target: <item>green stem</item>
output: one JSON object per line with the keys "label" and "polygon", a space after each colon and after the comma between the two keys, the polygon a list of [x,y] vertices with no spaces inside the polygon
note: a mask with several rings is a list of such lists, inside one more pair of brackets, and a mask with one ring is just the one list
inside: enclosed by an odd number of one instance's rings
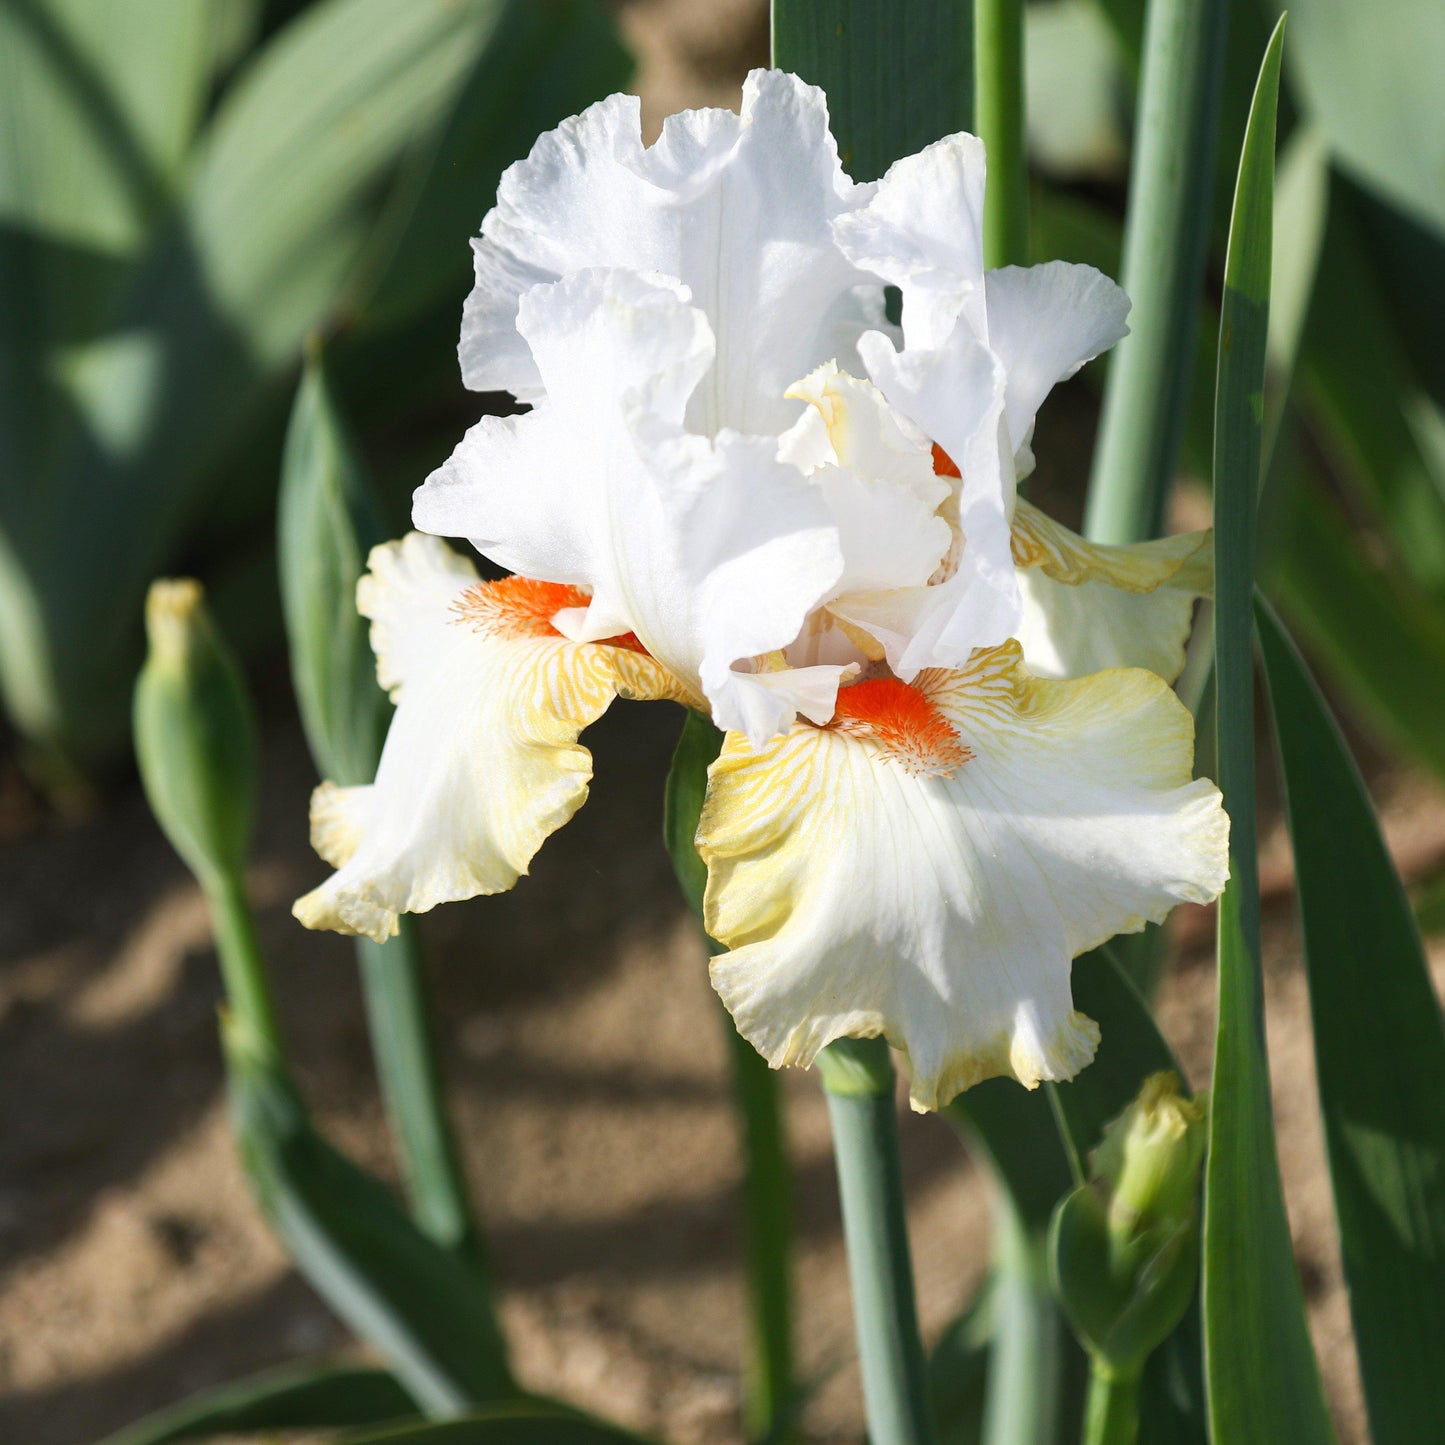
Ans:
{"label": "green stem", "polygon": [[1095,1359],[1092,1363],[1085,1410],[1083,1445],[1136,1445],[1139,1427],[1139,1373],[1123,1374],[1112,1371],[1101,1360]]}
{"label": "green stem", "polygon": [[1055,1100],[1051,1090],[1026,1091],[1010,1079],[993,1079],[973,1087],[944,1107],[943,1116],[959,1131],[968,1149],[987,1163],[998,1186],[993,1203],[993,1341],[989,1357],[982,1440],[985,1445],[1052,1445],[1064,1416],[1072,1418],[1077,1402],[1071,1386],[1084,1365],[1064,1326],[1047,1272],[1048,1230],[1055,1204],[1074,1182],[1055,1118]]}
{"label": "green stem", "polygon": [[282,1041],[265,963],[262,956],[243,879],[233,875],[204,880],[222,978],[229,1007],[236,1021],[250,1034],[250,1041],[278,1061],[283,1057]]}
{"label": "green stem", "polygon": [[723,1015],[730,1039],[735,1097],[743,1133],[744,1204],[752,1359],[744,1414],[748,1438],[779,1445],[793,1437],[789,1422],[797,1404],[793,1374],[790,1250],[792,1235],[792,1195],[784,1126],[776,1077],[766,1062]]}
{"label": "green stem", "polygon": [[485,1246],[475,1226],[459,1156],[443,1103],[443,1090],[429,1019],[422,955],[415,920],[403,916],[398,935],[382,946],[367,938],[357,938],[357,953],[378,1079],[413,1213],[422,1230],[444,1247],[464,1252],[486,1272]]}
{"label": "green stem", "polygon": [[1056,1439],[1061,1403],[1065,1339],[1062,1319],[1047,1275],[1047,1231],[1031,1230],[1005,1194],[1000,1193],[995,1202],[994,1277],[992,1300],[994,1315],[994,1345],[990,1360],[982,1435],[983,1445],[1035,1445]]}
{"label": "green stem", "polygon": [[[723,1012],[733,1064],[735,1101],[741,1126],[744,1167],[744,1205],[750,1316],[752,1325],[745,1418],[750,1438],[779,1442],[790,1438],[789,1419],[798,1406],[793,1371],[791,1282],[792,1216],[791,1179],[777,1077]],[[707,871],[694,845],[711,763],[717,756],[724,738],[703,715],[689,709],[668,776],[665,795],[664,837],[682,892],[701,924]],[[711,953],[723,951],[712,939],[706,939]]]}
{"label": "green stem", "polygon": [[984,262],[988,268],[1029,263],[1028,187],[1025,127],[1024,0],[975,0],[975,100],[977,133],[985,143],[988,171],[983,224]]}
{"label": "green stem", "polygon": [[1209,227],[1216,126],[1229,5],[1226,0],[1148,0],[1121,280],[1133,303],[1129,334],[1112,355],[1084,529],[1093,540],[1125,544],[1159,534],[1167,490],[1177,456],[1187,401]]}
{"label": "green stem", "polygon": [[899,1152],[893,1066],[884,1040],[841,1040],[829,1046],[818,1058],[832,1125],[870,1445],[932,1445],[934,1430],[927,1399],[924,1357],[917,1319]]}

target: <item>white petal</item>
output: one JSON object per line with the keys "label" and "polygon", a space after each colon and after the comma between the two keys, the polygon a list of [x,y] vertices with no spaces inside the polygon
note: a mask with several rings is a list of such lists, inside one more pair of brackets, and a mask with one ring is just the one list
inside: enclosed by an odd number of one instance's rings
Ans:
{"label": "white petal", "polygon": [[881,288],[845,258],[831,239],[830,221],[870,198],[872,186],[853,186],[839,165],[822,92],[780,71],[755,71],[744,85],[741,116],[722,110],[689,111],[668,119],[656,146],[642,147],[637,99],[614,95],[541,137],[528,158],[508,169],[476,244],[476,283],[464,313],[461,352],[464,379],[473,389],[507,389],[527,400],[537,400],[549,385],[513,332],[518,303],[529,287],[594,266],[623,267],[675,277],[688,287],[717,335],[719,363],[696,398],[691,422],[701,431],[781,432],[796,413],[782,401],[786,385],[847,345],[867,316],[876,312]]}
{"label": "white petal", "polygon": [[[857,670],[854,664],[827,664],[754,671],[737,669],[729,680],[725,708],[713,710],[717,725],[751,738],[766,740],[786,731],[799,714],[821,725],[831,720],[840,683]],[[729,720],[725,723],[719,720],[719,712]]]}
{"label": "white petal", "polygon": [[1190,780],[1193,723],[1159,677],[1134,669],[1063,683],[1032,679],[1013,645],[981,656],[967,672],[925,675],[920,690],[924,707],[873,708],[867,725],[821,730],[802,724],[759,754],[731,736],[713,770],[698,843],[709,868],[707,930],[733,950],[713,960],[713,981],[741,1030],[773,1065],[806,1064],[835,1037],[885,1035],[911,1058],[914,1107],[934,1109],[983,1078],[1006,1073],[1029,1085],[1073,1076],[1092,1056],[1098,1029],[1071,1008],[1070,959],[1114,935],[1162,919],[1176,902],[1214,899],[1227,877],[1227,822],[1215,787]]}
{"label": "white petal", "polygon": [[369,640],[376,659],[378,681],[394,703],[399,702],[406,685],[434,674],[454,638],[451,632],[436,625],[436,618],[445,616],[458,595],[479,580],[472,562],[438,541],[413,535],[372,548],[368,558],[368,569],[356,586],[359,613],[371,621]]}
{"label": "white petal", "polygon": [[[748,685],[737,662],[781,649],[797,635],[809,613],[834,591],[843,566],[837,525],[820,490],[776,456],[776,441],[724,433],[714,442],[687,435],[649,452],[658,468],[682,479],[668,495],[680,544],[682,595],[667,593],[661,603],[683,615],[693,643],[701,685],[719,728],[742,730],[759,744],[792,721],[790,711],[765,732],[741,698]],[[821,706],[817,680],[770,683],[776,698],[797,697],[799,710],[816,712]]]}
{"label": "white petal", "polygon": [[789,397],[809,402],[811,412],[780,442],[780,455],[805,463],[812,479],[824,494],[837,526],[845,566],[835,588],[836,595],[925,585],[953,541],[949,524],[935,513],[951,492],[950,484],[935,473],[931,442],[890,405],[874,385],[840,372],[830,361],[790,388]]}
{"label": "white petal", "polygon": [[[833,462],[872,482],[886,483],[909,490],[933,512],[949,494],[949,486],[934,473],[931,439],[888,403],[882,392],[873,384],[840,371],[835,362],[825,363],[789,389],[788,398],[807,401],[825,433],[830,454],[815,464]],[[807,448],[794,441],[781,443],[785,456],[790,446],[800,458],[816,448],[817,441],[811,437]],[[803,431],[801,422],[794,432]]]}
{"label": "white petal", "polygon": [[1004,364],[1006,383],[1005,417],[1014,452],[1026,446],[1040,405],[1054,386],[1077,372],[1082,365],[1120,341],[1128,332],[1129,298],[1117,284],[1090,266],[1054,261],[1029,268],[1009,267],[988,272],[986,279],[989,344]]}
{"label": "white petal", "polygon": [[680,688],[652,660],[626,647],[570,644],[551,629],[546,618],[570,589],[518,578],[486,585],[438,539],[414,534],[375,550],[362,598],[378,647],[380,672],[394,679],[398,704],[373,785],[342,789],[324,783],[313,800],[313,843],[338,872],[294,906],[305,925],[383,939],[395,932],[398,914],[512,887],[547,836],[567,821],[586,798],[591,755],[575,741],[618,695],[682,697]]}
{"label": "white petal", "polygon": [[813,476],[826,500],[838,529],[844,565],[833,591],[844,599],[851,593],[924,586],[950,547],[951,533],[947,522],[910,487],[873,482],[849,469],[828,467]]}
{"label": "white petal", "polygon": [[1211,535],[1207,530],[1123,547],[1088,542],[1021,500],[1013,524],[1014,550],[1025,607],[1017,635],[1030,670],[1045,677],[1078,677],[1110,667],[1143,667],[1172,682],[1182,669],[1196,599],[1213,592]]}
{"label": "white petal", "polygon": [[623,271],[586,271],[527,294],[519,322],[537,358],[549,395],[527,416],[482,421],[416,495],[413,520],[428,531],[470,537],[481,552],[517,572],[586,587],[594,594],[586,619],[563,619],[570,636],[587,639],[631,630],[664,666],[704,691],[721,726],[743,727],[733,702],[737,662],[787,646],[843,570],[835,524],[823,496],[797,468],[779,460],[777,438],[745,437],[726,431],[714,439],[688,434],[681,425],[691,391],[711,352],[707,320],[677,292]]}
{"label": "white petal", "polygon": [[1013,506],[1013,468],[1002,439],[1004,376],[999,360],[976,337],[966,321],[958,322],[944,345],[936,350],[897,352],[879,332],[865,336],[859,346],[872,377],[889,402],[947,453],[961,472],[955,517],[965,543],[949,577],[934,586],[891,597],[850,598],[845,616],[884,641],[893,670],[907,679],[923,668],[961,666],[976,648],[998,645],[1014,634],[1021,615],[1021,601],[1011,550],[1009,519]]}
{"label": "white petal", "polygon": [[932,349],[943,345],[962,315],[982,342],[990,339],[983,292],[982,221],[986,166],[982,141],[962,132],[944,139],[894,163],[878,186],[877,193],[865,207],[838,217],[833,228],[841,250],[860,267],[899,287],[903,297],[902,326],[907,349]]}

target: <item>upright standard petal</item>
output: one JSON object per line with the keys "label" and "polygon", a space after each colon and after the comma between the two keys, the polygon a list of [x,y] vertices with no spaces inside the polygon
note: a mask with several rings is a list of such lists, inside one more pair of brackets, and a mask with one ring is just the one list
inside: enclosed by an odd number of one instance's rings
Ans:
{"label": "upright standard petal", "polygon": [[1029,445],[1037,412],[1053,386],[1075,374],[1085,363],[1114,345],[1128,333],[1129,300],[1122,288],[1092,267],[1055,261],[1028,268],[1008,267],[988,272],[985,281],[989,345],[1002,361],[1005,374],[1005,420],[1019,476],[1026,476],[1034,466]]}
{"label": "upright standard petal", "polygon": [[[824,497],[796,467],[779,459],[777,440],[724,432],[714,439],[689,433],[682,424],[692,391],[712,357],[712,338],[706,320],[679,288],[620,271],[586,271],[527,293],[518,320],[548,392],[533,412],[520,417],[483,419],[415,496],[414,522],[427,531],[470,538],[481,553],[524,575],[588,588],[592,595],[586,616],[568,615],[558,623],[578,642],[631,631],[665,667],[706,693],[718,725],[766,738],[748,660],[787,646],[842,572],[837,529]],[[790,706],[785,681],[766,690],[778,727],[786,727],[800,704]]]}
{"label": "upright standard petal", "polygon": [[1212,533],[1207,530],[1128,545],[1097,544],[1080,537],[1026,502],[1020,500],[1013,521],[1013,550],[1023,597],[1023,615],[1017,634],[1027,665],[1037,675],[1056,678],[1079,677],[1112,667],[1143,667],[1172,682],[1183,668],[1196,599],[1213,594]]}
{"label": "upright standard petal", "polygon": [[986,168],[983,142],[974,136],[959,132],[893,164],[866,205],[839,216],[832,228],[841,250],[857,266],[898,287],[902,295],[902,324],[905,346],[910,350],[932,350],[944,345],[962,315],[980,341],[989,341],[984,291],[982,223]]}
{"label": "upright standard petal", "polygon": [[773,1065],[807,1065],[834,1038],[884,1035],[911,1058],[913,1106],[931,1110],[987,1076],[1011,1075],[1027,1086],[1072,1076],[1092,1058],[1098,1029],[1071,1007],[1070,965],[1080,951],[1164,917],[1177,902],[1214,899],[1227,877],[1227,821],[1212,783],[1191,781],[1192,721],[1158,676],[1122,669],[1074,682],[1038,681],[1023,668],[1016,643],[981,655],[964,672],[924,674],[915,688],[890,680],[842,689],[836,722],[825,730],[801,724],[761,752],[730,736],[714,769],[697,841],[709,868],[705,916],[709,932],[732,950],[713,961],[713,981],[742,1032]]}
{"label": "upright standard petal", "polygon": [[787,440],[787,451],[809,458],[808,475],[825,495],[839,530],[843,569],[835,588],[838,598],[856,592],[924,586],[937,569],[952,543],[950,527],[938,511],[951,494],[950,483],[935,472],[930,441],[890,406],[876,386],[841,372],[829,362],[789,389],[789,397],[810,403],[809,417],[822,433],[821,445],[804,437],[808,429],[800,422]]}
{"label": "upright standard petal", "polygon": [[881,332],[864,335],[859,348],[870,375],[890,404],[938,445],[956,485],[954,499],[943,509],[958,531],[956,542],[932,585],[851,596],[837,613],[884,643],[893,671],[908,680],[925,668],[962,666],[976,648],[999,645],[1017,632],[1022,604],[1012,556],[1009,523],[1014,503],[1013,468],[1004,440],[1004,372],[998,359],[961,318],[940,348],[898,352]]}
{"label": "upright standard petal", "polygon": [[464,312],[460,352],[464,379],[474,389],[504,389],[533,402],[552,388],[515,328],[520,300],[533,286],[591,267],[622,267],[669,276],[687,286],[718,337],[718,362],[694,400],[690,422],[699,431],[781,432],[797,413],[782,400],[786,387],[822,361],[848,351],[851,338],[881,314],[881,287],[840,253],[829,229],[834,218],[868,200],[872,186],[855,186],[841,169],[822,92],[781,71],[754,71],[745,82],[740,116],[724,110],[696,110],[669,117],[655,146],[643,148],[637,98],[613,95],[540,138],[527,159],[509,168],[475,244],[476,284]]}
{"label": "upright standard petal", "polygon": [[346,789],[323,783],[312,799],[312,845],[338,872],[295,904],[294,913],[306,926],[367,935],[381,941],[396,931],[397,915],[512,887],[546,838],[569,819],[586,798],[592,759],[576,738],[618,696],[687,698],[677,681],[633,646],[571,643],[550,625],[558,609],[586,600],[571,587],[519,578],[481,584],[472,566],[436,538],[414,534],[374,550],[357,600],[371,621],[379,678],[397,704],[374,784]]}

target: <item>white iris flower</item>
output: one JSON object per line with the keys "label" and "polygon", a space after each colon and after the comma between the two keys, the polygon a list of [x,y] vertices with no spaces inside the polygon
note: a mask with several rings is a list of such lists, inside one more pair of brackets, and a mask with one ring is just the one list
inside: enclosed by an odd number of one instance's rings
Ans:
{"label": "white iris flower", "polygon": [[[707,711],[726,733],[696,841],[708,864],[707,927],[731,951],[713,961],[713,981],[743,1032],[773,1064],[806,1064],[835,1037],[883,1035],[910,1056],[914,1105],[932,1109],[984,1077],[1008,1073],[1027,1085],[1071,1076],[1092,1058],[1098,1028],[1071,1008],[1070,960],[1081,951],[1223,889],[1228,826],[1212,783],[1191,780],[1192,720],[1166,685],[1181,667],[1193,599],[1210,586],[1207,533],[1124,549],[1090,545],[1016,497],[1037,413],[1051,387],[1125,334],[1126,298],[1097,271],[1061,263],[983,273],[980,240],[985,158],[975,137],[956,135],[896,164],[877,185],[855,185],[841,170],[822,93],[779,71],[752,74],[741,110],[681,113],[644,149],[636,100],[617,95],[558,127],[507,173],[475,248],[477,283],[464,312],[460,360],[469,386],[514,392],[532,411],[481,421],[415,495],[414,521],[423,532],[464,539],[515,576],[489,584],[437,536],[415,534],[375,551],[360,593],[384,684],[398,705],[374,785],[317,790],[313,837],[338,872],[296,906],[307,925],[387,937],[399,913],[508,888],[585,798],[592,762],[577,737],[618,696],[673,699]],[[884,286],[902,292],[902,328],[884,319]]]}

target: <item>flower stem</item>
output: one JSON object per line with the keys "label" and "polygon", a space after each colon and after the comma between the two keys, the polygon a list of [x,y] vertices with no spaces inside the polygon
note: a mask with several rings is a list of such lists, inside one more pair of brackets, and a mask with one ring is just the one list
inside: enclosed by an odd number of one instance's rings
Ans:
{"label": "flower stem", "polygon": [[776,1077],[765,1061],[724,1015],[731,1048],[735,1099],[743,1133],[744,1201],[752,1358],[745,1412],[747,1438],[779,1445],[793,1436],[788,1423],[797,1406],[793,1376],[791,1279],[792,1197],[784,1127]]}
{"label": "flower stem", "polygon": [[983,225],[984,261],[988,268],[1029,263],[1028,193],[1025,127],[1024,0],[975,0],[975,103],[977,132],[986,145],[988,173]]}
{"label": "flower stem", "polygon": [[283,1054],[280,1031],[265,964],[258,941],[243,878],[232,874],[220,874],[204,881],[222,979],[229,1009],[252,1043],[272,1059],[279,1062]]}
{"label": "flower stem", "polygon": [[[750,1438],[778,1445],[790,1437],[789,1422],[798,1405],[793,1371],[791,1259],[792,1241],[792,1184],[776,1075],[722,1010],[732,1058],[735,1102],[741,1127],[744,1168],[744,1201],[749,1305],[752,1327],[745,1419]],[[665,792],[664,837],[682,892],[701,924],[707,872],[694,844],[707,785],[707,772],[724,739],[705,716],[689,709],[672,763]],[[709,937],[707,946],[714,954],[722,949]]]}
{"label": "flower stem", "polygon": [[1148,0],[1121,282],[1134,303],[1129,318],[1131,330],[1111,359],[1098,445],[1093,460],[1085,530],[1090,539],[1112,543],[1135,542],[1159,535],[1167,489],[1177,455],[1189,389],[1209,227],[1216,130],[1229,6],[1225,0]]}
{"label": "flower stem", "polygon": [[934,1431],[927,1398],[924,1359],[917,1318],[901,1172],[894,1091],[894,1071],[885,1040],[842,1040],[830,1045],[818,1058],[832,1125],[870,1445],[932,1445]]}
{"label": "flower stem", "polygon": [[486,1248],[475,1226],[458,1152],[445,1110],[440,1074],[429,1020],[422,955],[414,919],[402,917],[398,935],[383,945],[358,937],[357,949],[370,1034],[379,1084],[414,1215],[420,1228],[442,1246],[465,1254],[487,1274]]}
{"label": "flower stem", "polygon": [[1022,1445],[1054,1439],[1058,1432],[1066,1340],[1059,1311],[1048,1277],[1046,1236],[1030,1228],[1007,1195],[1001,1192],[994,1205],[994,1346],[990,1361],[982,1435],[983,1445]]}
{"label": "flower stem", "polygon": [[1113,1372],[1102,1360],[1096,1359],[1092,1363],[1085,1412],[1083,1445],[1135,1445],[1139,1427],[1139,1374]]}

